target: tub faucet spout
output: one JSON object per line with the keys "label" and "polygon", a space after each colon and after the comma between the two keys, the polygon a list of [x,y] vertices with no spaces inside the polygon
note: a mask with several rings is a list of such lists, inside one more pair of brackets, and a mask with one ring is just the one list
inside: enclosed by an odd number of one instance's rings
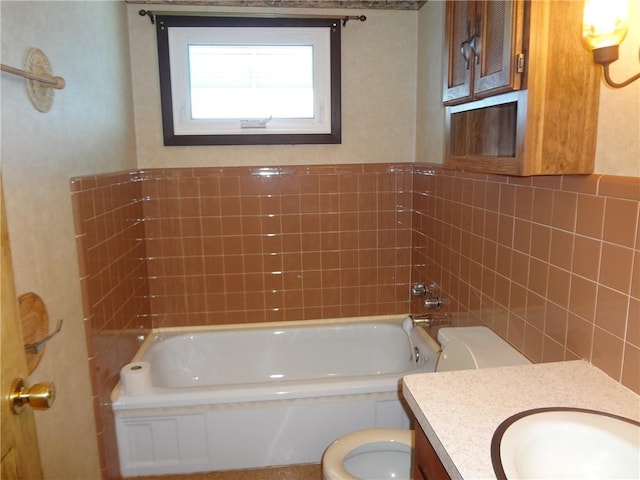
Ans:
{"label": "tub faucet spout", "polygon": [[445,325],[449,323],[449,315],[445,313],[428,313],[426,314],[410,314],[409,316],[414,327],[419,325],[427,327],[438,325]]}

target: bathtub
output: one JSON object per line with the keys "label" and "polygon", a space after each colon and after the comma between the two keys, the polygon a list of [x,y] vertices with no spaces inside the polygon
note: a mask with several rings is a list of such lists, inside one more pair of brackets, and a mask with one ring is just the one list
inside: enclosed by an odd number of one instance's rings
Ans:
{"label": "bathtub", "polygon": [[422,329],[413,328],[409,336],[402,328],[403,316],[378,316],[366,318],[154,330],[145,340],[132,360],[150,363],[152,386],[142,393],[128,395],[119,383],[111,393],[122,476],[154,475],[251,468],[320,462],[323,451],[335,439],[354,430],[377,427],[409,428],[409,420],[400,392],[400,380],[405,374],[435,371],[438,346]]}

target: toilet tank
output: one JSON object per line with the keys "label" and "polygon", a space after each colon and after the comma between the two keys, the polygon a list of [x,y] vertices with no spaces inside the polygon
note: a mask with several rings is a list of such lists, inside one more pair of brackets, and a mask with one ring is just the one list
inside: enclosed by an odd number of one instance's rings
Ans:
{"label": "toilet tank", "polygon": [[437,336],[442,348],[435,371],[445,371],[523,365],[532,363],[491,330],[483,326],[474,326],[472,327],[447,327],[439,329]]}

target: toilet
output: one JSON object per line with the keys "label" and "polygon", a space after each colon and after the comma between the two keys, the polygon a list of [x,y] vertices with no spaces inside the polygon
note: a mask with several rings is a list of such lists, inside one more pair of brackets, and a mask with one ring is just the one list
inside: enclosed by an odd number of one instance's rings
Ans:
{"label": "toilet", "polygon": [[413,440],[413,430],[388,428],[374,428],[353,432],[342,437],[333,442],[325,452],[322,463],[323,480],[370,479],[382,480],[387,479],[409,479],[410,475]]}
{"label": "toilet", "polygon": [[[413,444],[413,431],[408,429],[374,428],[350,433],[334,441],[326,450],[322,459],[322,468],[323,480],[403,480],[409,480],[411,476],[411,460]],[[487,327],[476,326],[472,327],[445,327],[438,330],[438,340],[442,348],[436,368],[437,372],[505,366],[525,365],[530,363],[527,359]]]}

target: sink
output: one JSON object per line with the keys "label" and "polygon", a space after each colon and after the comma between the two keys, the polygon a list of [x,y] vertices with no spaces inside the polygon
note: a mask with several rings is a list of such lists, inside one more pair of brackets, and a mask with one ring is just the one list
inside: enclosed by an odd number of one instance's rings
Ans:
{"label": "sink", "polygon": [[492,439],[491,452],[493,466],[497,479],[640,479],[640,422],[606,413],[590,410],[559,407],[529,410],[519,413],[505,420],[496,430]]}

